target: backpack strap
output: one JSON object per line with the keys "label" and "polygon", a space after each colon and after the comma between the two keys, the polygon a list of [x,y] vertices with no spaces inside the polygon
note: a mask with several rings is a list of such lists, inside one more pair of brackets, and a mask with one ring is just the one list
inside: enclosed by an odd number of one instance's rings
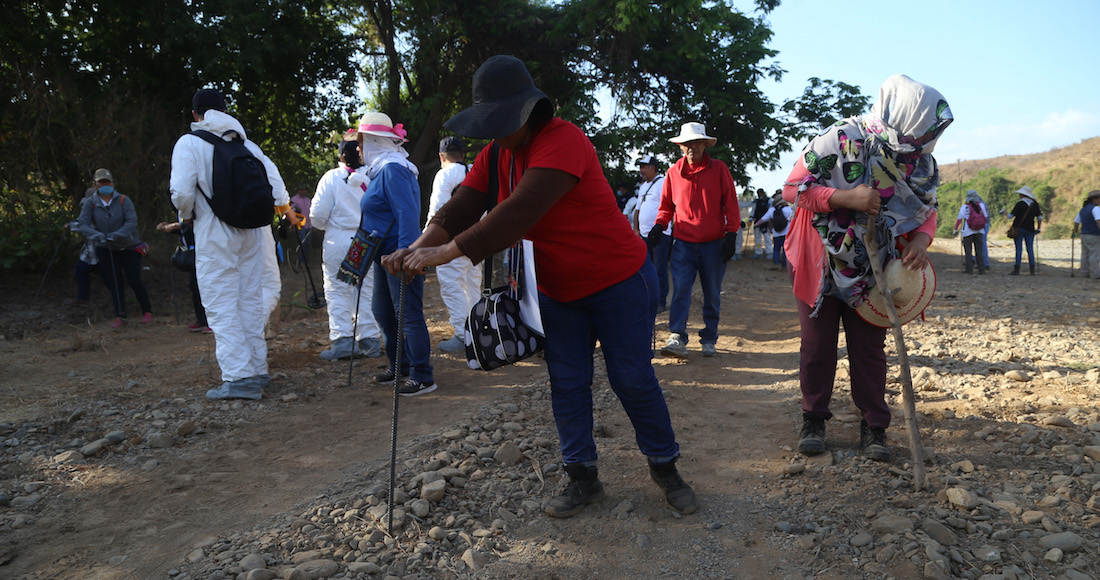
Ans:
{"label": "backpack strap", "polygon": [[[489,170],[489,179],[487,197],[487,207],[486,212],[490,211],[495,207],[499,193],[499,176],[498,172],[499,150],[499,145],[494,141],[491,145],[490,149]],[[492,288],[493,268],[493,257],[489,256],[483,263],[483,294],[487,297],[491,292]]]}

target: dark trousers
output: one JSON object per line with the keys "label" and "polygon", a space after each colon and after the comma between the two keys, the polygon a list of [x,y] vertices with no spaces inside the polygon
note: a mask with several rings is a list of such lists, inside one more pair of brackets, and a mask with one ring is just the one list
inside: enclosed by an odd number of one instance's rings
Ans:
{"label": "dark trousers", "polygon": [[965,255],[965,269],[966,273],[971,273],[973,269],[973,261],[977,262],[978,271],[984,273],[986,267],[984,263],[982,254],[983,234],[979,232],[968,236],[964,237],[962,241]]}
{"label": "dark trousers", "polygon": [[812,307],[797,299],[801,329],[800,366],[800,382],[802,393],[802,409],[805,414],[828,419],[832,417],[829,407],[833,391],[838,353],[839,326],[843,322],[847,344],[853,400],[870,427],[887,428],[891,420],[891,412],[884,399],[887,367],[884,345],[887,329],[868,324],[847,304],[837,298],[825,297],[816,317],[811,319]]}
{"label": "dark trousers", "polygon": [[98,266],[93,264],[89,264],[83,261],[78,259],[75,266],[75,275],[77,287],[77,293],[76,300],[80,302],[87,302],[90,296],[91,276],[92,272],[96,270]]}
{"label": "dark trousers", "polygon": [[122,318],[126,318],[125,297],[123,282],[123,276],[132,289],[139,304],[142,312],[152,312],[150,302],[145,288],[141,279],[141,255],[133,249],[119,250],[114,251],[99,247],[96,252],[99,263],[99,270],[110,293],[113,306],[116,316]]}
{"label": "dark trousers", "polygon": [[672,245],[672,236],[662,235],[656,243],[651,244],[647,241],[648,255],[656,270],[658,290],[658,301],[659,307],[663,308],[667,306],[667,302],[669,290],[669,265],[670,253]]}
{"label": "dark trousers", "polygon": [[196,323],[203,327],[207,327],[208,325],[205,309],[202,304],[200,292],[198,287],[197,274],[193,269],[189,274],[189,285],[192,303],[195,314],[195,319]]}

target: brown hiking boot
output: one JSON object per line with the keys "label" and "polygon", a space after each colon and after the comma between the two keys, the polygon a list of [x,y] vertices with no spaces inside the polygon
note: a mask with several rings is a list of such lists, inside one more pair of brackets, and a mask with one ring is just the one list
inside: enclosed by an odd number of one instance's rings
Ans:
{"label": "brown hiking boot", "polygon": [[886,462],[892,460],[892,454],[886,445],[885,430],[882,428],[869,427],[865,420],[861,421],[860,432],[860,447],[863,454],[874,461]]}
{"label": "brown hiking boot", "polygon": [[798,445],[798,451],[807,456],[818,455],[824,452],[826,448],[825,441],[825,419],[813,416],[803,413],[803,426],[801,430]]}

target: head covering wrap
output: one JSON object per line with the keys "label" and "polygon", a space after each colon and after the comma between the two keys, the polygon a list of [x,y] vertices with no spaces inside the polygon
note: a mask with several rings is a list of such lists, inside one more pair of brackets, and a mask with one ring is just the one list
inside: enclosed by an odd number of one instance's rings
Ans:
{"label": "head covering wrap", "polygon": [[[875,223],[879,255],[885,262],[900,255],[895,240],[919,227],[936,209],[935,191],[939,181],[938,166],[930,153],[943,131],[954,120],[948,104],[939,92],[904,75],[896,75],[887,79],[880,89],[879,99],[868,114],[842,120],[811,141],[801,154],[809,174],[799,185],[799,193],[816,185],[847,190],[865,183],[881,192],[882,204]],[[864,302],[875,282],[863,238],[868,216],[863,212],[841,208],[815,215],[812,221],[824,244],[826,253],[817,305],[823,296],[837,297],[854,308]]]}
{"label": "head covering wrap", "polygon": [[394,125],[386,114],[374,112],[368,112],[360,120],[358,127],[361,158],[366,169],[367,174],[370,179],[376,178],[382,167],[390,163],[398,163],[410,170],[414,176],[418,175],[418,168],[408,160],[408,154],[401,145],[406,141],[401,124]]}
{"label": "head covering wrap", "polygon": [[966,196],[964,202],[967,203],[973,202],[980,203],[984,203],[984,201],[976,190],[970,189],[966,192]]}

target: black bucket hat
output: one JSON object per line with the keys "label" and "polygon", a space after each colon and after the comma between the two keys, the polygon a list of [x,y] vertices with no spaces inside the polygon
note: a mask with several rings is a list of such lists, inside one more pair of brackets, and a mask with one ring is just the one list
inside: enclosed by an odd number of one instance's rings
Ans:
{"label": "black bucket hat", "polygon": [[444,125],[448,130],[468,137],[480,139],[493,139],[510,135],[519,130],[527,120],[535,106],[542,100],[550,101],[549,97],[535,86],[530,74],[522,61],[510,55],[495,55],[486,60],[473,75],[472,87],[473,105],[450,118]]}

